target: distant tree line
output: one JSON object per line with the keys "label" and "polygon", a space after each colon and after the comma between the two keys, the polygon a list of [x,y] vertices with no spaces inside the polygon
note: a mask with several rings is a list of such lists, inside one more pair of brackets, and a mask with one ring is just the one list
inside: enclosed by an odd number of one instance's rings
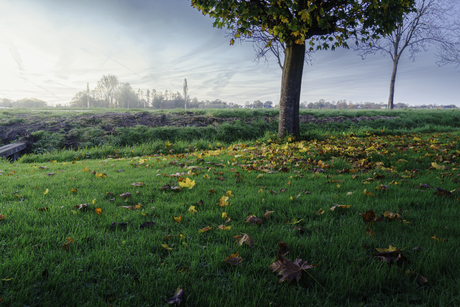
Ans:
{"label": "distant tree line", "polygon": [[[347,102],[347,100],[342,100],[329,102],[323,99],[321,99],[315,102],[307,102],[305,101],[300,104],[300,109],[384,109],[388,108],[388,104],[382,102],[378,103],[370,102],[359,103]],[[395,109],[409,108],[418,109],[448,108],[457,108],[457,105],[447,105],[439,106],[436,104],[426,104],[415,106],[409,106],[408,104],[399,102],[400,103],[394,103],[393,105]]]}
{"label": "distant tree line", "polygon": [[15,108],[38,108],[47,107],[47,102],[36,98],[25,98],[18,100],[13,100],[6,98],[0,98],[0,107]]}
{"label": "distant tree line", "polygon": [[[223,101],[219,99],[199,101],[196,97],[192,99],[187,95],[188,88],[186,85],[186,80],[184,80],[184,95],[176,91],[165,90],[164,92],[153,89],[135,89],[128,83],[119,82],[118,78],[113,75],[104,75],[93,90],[86,89],[77,93],[69,103],[70,107],[77,107],[82,108],[91,107],[114,108],[137,108],[160,109],[166,109],[185,108],[185,103],[188,110],[192,108],[198,109],[211,108],[237,108],[241,106],[230,102]],[[187,99],[183,98],[186,94]]]}

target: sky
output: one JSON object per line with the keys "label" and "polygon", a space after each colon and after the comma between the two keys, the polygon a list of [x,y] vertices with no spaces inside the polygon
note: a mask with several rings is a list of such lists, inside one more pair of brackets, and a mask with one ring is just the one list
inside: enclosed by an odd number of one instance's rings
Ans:
{"label": "sky", "polygon": [[[18,99],[33,97],[47,101],[49,105],[68,104],[78,91],[86,90],[87,82],[93,90],[103,75],[112,74],[117,76],[121,82],[129,82],[133,88],[164,90],[182,93],[183,82],[186,77],[190,96],[202,100],[220,100],[240,104],[257,100],[279,102],[281,70],[273,56],[267,61],[254,62],[255,52],[251,42],[237,42],[231,47],[227,30],[214,28],[212,19],[193,8],[189,0],[0,0],[0,10],[3,14],[0,20],[0,98]],[[329,101],[347,100],[356,103],[369,101],[379,103],[388,101],[392,62],[389,56],[371,55],[364,60],[353,50],[339,49],[314,52],[312,63],[304,66],[302,84],[301,101],[313,102],[322,99]],[[433,104],[441,105],[454,104],[460,107],[460,68],[450,65],[440,67],[435,64],[434,52],[429,50],[418,54],[414,62],[404,55],[399,64],[396,82],[395,103],[402,102],[410,105]]]}

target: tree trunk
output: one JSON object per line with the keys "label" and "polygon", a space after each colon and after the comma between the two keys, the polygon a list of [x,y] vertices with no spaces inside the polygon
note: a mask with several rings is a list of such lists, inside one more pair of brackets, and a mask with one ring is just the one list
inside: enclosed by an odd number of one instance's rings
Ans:
{"label": "tree trunk", "polygon": [[388,109],[393,109],[394,107],[394,100],[395,82],[397,72],[397,68],[399,60],[399,56],[396,55],[394,59],[393,68],[392,74],[390,82],[390,90],[388,102]]}
{"label": "tree trunk", "polygon": [[305,45],[299,45],[292,42],[286,42],[285,57],[282,75],[279,118],[279,127],[278,136],[283,139],[287,134],[291,134],[297,137],[300,133],[299,120],[299,111],[300,101],[301,85],[305,53]]}

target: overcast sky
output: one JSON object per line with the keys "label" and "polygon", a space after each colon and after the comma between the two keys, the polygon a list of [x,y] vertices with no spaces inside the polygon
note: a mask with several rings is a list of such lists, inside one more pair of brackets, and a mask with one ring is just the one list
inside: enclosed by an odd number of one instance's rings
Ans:
{"label": "overcast sky", "polygon": [[[19,99],[27,97],[35,97],[53,104],[67,104],[78,91],[85,90],[87,82],[93,90],[103,74],[115,74],[121,82],[128,82],[135,88],[177,91],[182,92],[183,80],[187,78],[190,96],[203,100],[219,99],[240,104],[255,100],[279,102],[281,71],[273,56],[268,64],[262,61],[258,64],[253,61],[255,53],[251,43],[236,43],[231,47],[225,30],[212,27],[213,20],[191,7],[189,0],[0,0],[0,98]],[[316,51],[312,64],[304,67],[301,101],[313,102],[322,99],[329,101],[345,99],[354,102],[387,102],[392,63],[391,58],[380,55],[370,56],[363,61],[354,51],[341,49],[334,51]],[[402,102],[414,105],[434,103],[460,105],[460,70],[452,66],[437,67],[433,52],[420,52],[414,62],[405,57],[401,60],[396,83],[395,102]]]}

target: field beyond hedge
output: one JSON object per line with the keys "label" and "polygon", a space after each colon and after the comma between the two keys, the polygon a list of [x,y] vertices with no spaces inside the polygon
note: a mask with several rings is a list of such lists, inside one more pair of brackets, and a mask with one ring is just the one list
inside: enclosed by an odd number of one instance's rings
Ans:
{"label": "field beyond hedge", "polygon": [[[268,131],[256,139],[227,143],[216,140],[167,140],[128,146],[105,146],[73,150],[54,150],[42,155],[28,155],[13,163],[0,160],[0,304],[7,306],[163,306],[180,303],[189,306],[449,306],[460,305],[458,248],[460,244],[459,137],[455,112],[440,112],[435,110],[432,124],[420,121],[428,112],[399,113],[399,118],[388,122],[361,122],[341,129],[340,123],[327,128],[305,126],[301,138],[279,139]],[[412,127],[402,127],[401,121],[412,122]]]}

